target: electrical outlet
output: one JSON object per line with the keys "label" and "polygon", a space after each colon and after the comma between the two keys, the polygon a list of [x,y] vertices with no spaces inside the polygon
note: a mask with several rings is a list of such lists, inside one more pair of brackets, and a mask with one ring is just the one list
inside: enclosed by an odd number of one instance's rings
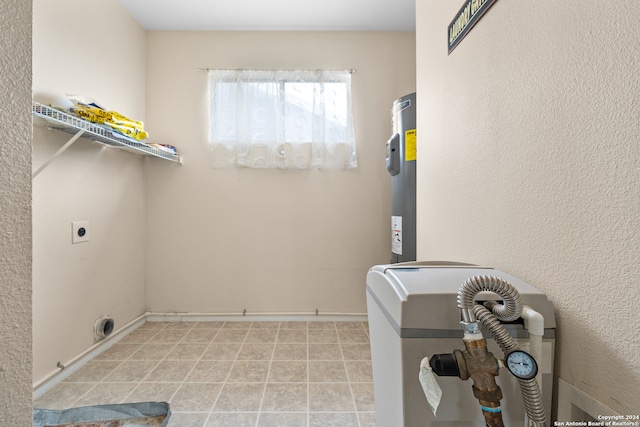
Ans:
{"label": "electrical outlet", "polygon": [[72,244],[78,243],[90,241],[89,240],[90,235],[89,230],[89,221],[79,221],[75,222],[72,222]]}

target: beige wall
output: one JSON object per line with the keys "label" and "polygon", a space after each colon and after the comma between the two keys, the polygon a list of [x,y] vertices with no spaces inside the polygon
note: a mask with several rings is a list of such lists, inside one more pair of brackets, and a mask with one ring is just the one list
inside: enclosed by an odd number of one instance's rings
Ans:
{"label": "beige wall", "polygon": [[[368,267],[389,261],[390,217],[390,180],[385,168],[385,143],[391,132],[391,105],[394,99],[415,90],[415,37],[413,33],[337,33],[149,32],[147,42],[147,124],[159,141],[177,146],[186,159],[183,166],[153,162],[147,163],[147,299],[150,310],[164,312],[240,313],[246,308],[249,314],[259,312],[334,312],[365,313],[364,282]],[[210,168],[207,144],[207,72],[197,71],[200,67],[278,69],[357,69],[352,81],[358,169],[345,171],[315,170],[304,171],[235,169],[215,170]]]}
{"label": "beige wall", "polygon": [[418,255],[424,259],[448,259],[489,265],[510,272],[546,292],[556,306],[558,322],[558,374],[570,383],[621,414],[637,414],[640,410],[640,338],[637,332],[640,266],[640,91],[640,30],[634,21],[640,11],[635,0],[603,1],[498,1],[451,55],[447,56],[446,29],[461,4],[447,0],[417,2],[417,75],[419,99],[418,218]]}
{"label": "beige wall", "polygon": [[33,420],[31,381],[32,376],[31,341],[31,236],[32,232],[31,217],[31,117],[30,111],[31,97],[31,3],[22,1],[3,2],[3,10],[0,16],[0,26],[2,33],[0,40],[0,108],[0,143],[2,154],[0,158],[0,204],[0,294],[0,385],[0,417],[3,426],[30,426]]}
{"label": "beige wall", "polygon": [[[109,313],[119,328],[144,312],[144,236],[145,200],[144,160],[135,155],[104,147],[81,139],[40,173],[33,181],[33,301],[34,377],[36,381],[56,369],[57,362],[65,363],[92,345],[94,320]],[[53,102],[69,93],[92,97],[105,105],[135,119],[145,119],[145,32],[116,1],[106,0],[88,2],[81,0],[35,0],[33,13],[33,96],[36,101],[46,103]],[[69,139],[70,135],[35,126],[33,146],[34,169],[38,167]],[[71,222],[90,220],[89,242],[71,245]]]}
{"label": "beige wall", "polygon": [[[252,312],[365,312],[363,277],[371,265],[388,261],[389,182],[384,166],[384,144],[390,133],[390,103],[396,98],[415,89],[415,42],[413,34],[349,33],[145,33],[116,2],[104,1],[88,4],[79,0],[34,3],[34,100],[45,103],[55,102],[69,93],[93,97],[107,106],[144,122],[154,142],[176,144],[185,158],[185,166],[139,157],[79,140],[34,179],[34,257],[33,276],[34,380],[39,380],[93,344],[93,320],[108,313],[120,327],[146,310],[218,313],[247,311]],[[353,171],[296,171],[210,170],[206,142],[206,73],[196,71],[201,66],[283,68],[357,68],[353,84],[359,167]],[[40,165],[69,139],[68,135],[38,127],[34,129],[34,168]],[[71,221],[90,220],[91,240],[86,243],[71,245]],[[109,41],[105,49],[95,47],[98,40]]]}

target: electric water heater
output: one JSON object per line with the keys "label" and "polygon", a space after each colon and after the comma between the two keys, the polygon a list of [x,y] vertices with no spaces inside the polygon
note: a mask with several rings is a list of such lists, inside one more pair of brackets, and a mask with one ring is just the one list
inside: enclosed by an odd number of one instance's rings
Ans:
{"label": "electric water heater", "polygon": [[395,100],[392,109],[392,137],[388,140],[386,148],[386,163],[387,169],[391,176],[392,205],[391,228],[391,263],[396,263],[416,260],[416,138],[416,92]]}

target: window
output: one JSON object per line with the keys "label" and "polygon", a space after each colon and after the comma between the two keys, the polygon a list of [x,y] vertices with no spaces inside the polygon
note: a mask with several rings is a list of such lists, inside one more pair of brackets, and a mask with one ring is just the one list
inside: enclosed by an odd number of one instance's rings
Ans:
{"label": "window", "polygon": [[311,168],[353,168],[357,166],[351,107],[351,75],[349,71],[260,71],[238,70],[209,70],[209,142],[212,167],[240,166],[258,168],[306,169]]}

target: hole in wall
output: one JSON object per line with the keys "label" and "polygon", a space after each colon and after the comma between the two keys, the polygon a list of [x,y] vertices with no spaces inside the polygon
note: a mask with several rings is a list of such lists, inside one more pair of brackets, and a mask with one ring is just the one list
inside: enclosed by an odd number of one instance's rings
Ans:
{"label": "hole in wall", "polygon": [[115,321],[109,317],[111,316],[105,315],[95,321],[94,326],[94,341],[98,341],[103,339],[109,336],[113,332],[115,325]]}

